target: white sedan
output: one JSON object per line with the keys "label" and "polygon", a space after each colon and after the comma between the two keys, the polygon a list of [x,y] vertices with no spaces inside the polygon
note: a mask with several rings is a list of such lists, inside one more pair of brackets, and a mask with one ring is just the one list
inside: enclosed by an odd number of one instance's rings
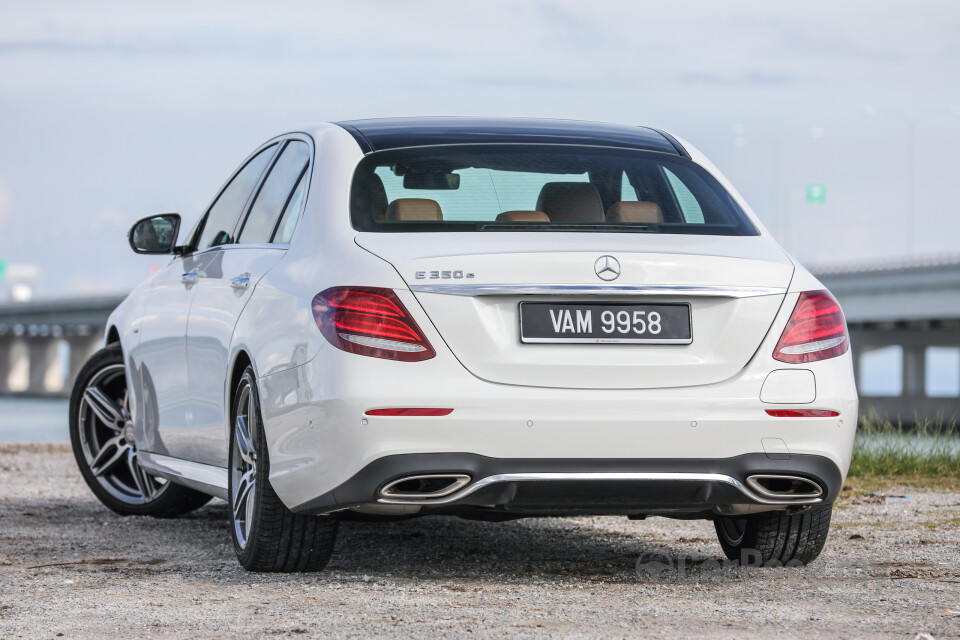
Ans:
{"label": "white sedan", "polygon": [[780,247],[725,178],[691,145],[664,132],[642,127],[530,119],[410,118],[319,124],[276,137],[255,150],[237,169],[193,228],[183,235],[175,213],[144,218],[131,229],[130,244],[139,253],[172,254],[169,264],[136,288],[109,318],[105,347],[82,368],[71,398],[70,429],[79,469],[98,498],[117,513],[170,517],[198,508],[213,495],[228,500],[239,563],[252,571],[319,571],[330,558],[339,519],[446,514],[488,520],[584,514],[713,519],[722,549],[731,560],[759,564],[808,563],[820,554],[850,461],[858,407],[845,320],[835,299]]}

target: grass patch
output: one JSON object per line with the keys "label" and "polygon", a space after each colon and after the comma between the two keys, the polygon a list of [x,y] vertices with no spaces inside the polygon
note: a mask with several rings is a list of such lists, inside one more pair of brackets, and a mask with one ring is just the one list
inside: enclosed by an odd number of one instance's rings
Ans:
{"label": "grass patch", "polygon": [[933,482],[941,488],[954,489],[960,486],[960,426],[955,422],[924,422],[908,428],[899,423],[868,418],[862,418],[858,427],[849,474],[858,484],[883,482],[926,487]]}

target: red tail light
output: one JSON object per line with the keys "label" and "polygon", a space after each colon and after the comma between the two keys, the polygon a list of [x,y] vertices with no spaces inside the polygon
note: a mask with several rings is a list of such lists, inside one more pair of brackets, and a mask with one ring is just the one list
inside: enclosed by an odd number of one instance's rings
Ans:
{"label": "red tail light", "polygon": [[437,354],[394,292],[385,288],[361,287],[333,287],[318,294],[313,298],[312,309],[317,325],[327,340],[336,347],[347,352],[381,358],[402,361],[420,361],[432,358]]}
{"label": "red tail light", "polygon": [[839,305],[835,299],[828,291],[802,291],[773,354],[774,359],[789,363],[806,363],[835,357],[846,353],[849,347],[849,337],[843,315]]}

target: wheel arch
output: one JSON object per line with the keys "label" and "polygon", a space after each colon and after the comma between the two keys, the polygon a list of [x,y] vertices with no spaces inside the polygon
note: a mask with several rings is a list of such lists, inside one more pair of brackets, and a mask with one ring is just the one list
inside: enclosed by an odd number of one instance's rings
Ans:
{"label": "wheel arch", "polygon": [[119,331],[115,325],[110,325],[107,330],[105,336],[105,345],[110,345],[115,343],[120,344],[120,336]]}
{"label": "wheel arch", "polygon": [[233,358],[233,363],[230,369],[229,385],[226,393],[227,401],[227,415],[231,415],[232,421],[232,409],[236,391],[237,385],[247,367],[250,366],[254,368],[254,377],[257,378],[256,368],[250,355],[243,349],[238,349]]}

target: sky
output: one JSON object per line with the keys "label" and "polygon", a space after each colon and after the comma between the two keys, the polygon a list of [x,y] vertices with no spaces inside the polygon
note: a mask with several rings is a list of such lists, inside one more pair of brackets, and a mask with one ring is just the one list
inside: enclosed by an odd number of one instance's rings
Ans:
{"label": "sky", "polygon": [[[398,115],[474,115],[557,117],[646,125],[669,130],[696,145],[729,177],[780,241],[806,264],[955,251],[960,230],[960,207],[956,193],[960,131],[960,3],[886,0],[788,3],[702,0],[659,2],[353,0],[349,2],[56,2],[4,0],[0,7],[0,263],[37,265],[34,298],[126,292],[163,262],[155,257],[133,255],[125,234],[135,219],[157,212],[180,212],[189,228],[237,164],[262,141],[305,122]],[[805,192],[811,183],[825,186],[825,204],[807,204]]]}

